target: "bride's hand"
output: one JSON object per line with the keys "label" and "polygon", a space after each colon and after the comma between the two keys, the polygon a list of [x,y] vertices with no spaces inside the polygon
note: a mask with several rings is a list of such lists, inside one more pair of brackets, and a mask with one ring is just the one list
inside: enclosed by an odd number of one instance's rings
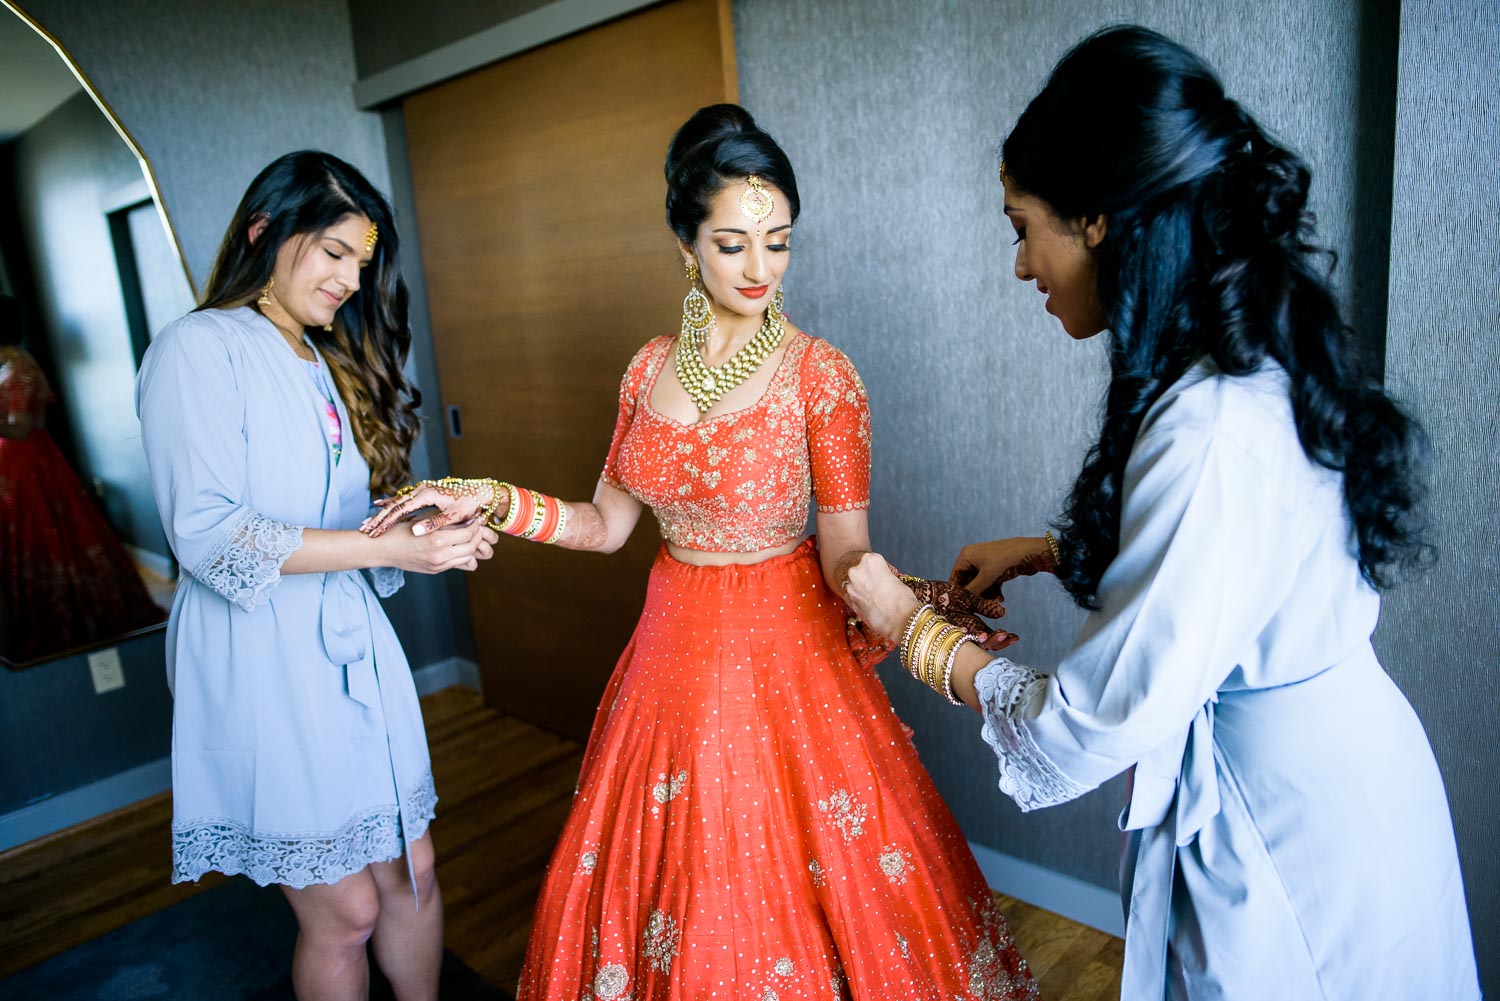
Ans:
{"label": "bride's hand", "polygon": [[1053,561],[1050,549],[1045,538],[1020,537],[967,545],[961,550],[949,578],[951,582],[984,599],[1003,600],[1002,585],[1017,577],[1053,570]]}
{"label": "bride's hand", "polygon": [[[394,497],[375,501],[380,510],[362,523],[359,530],[373,538],[378,538],[396,524],[410,515],[425,508],[436,508],[438,512],[413,526],[413,533],[419,537],[450,525],[468,522],[495,503],[496,486],[494,481],[445,478],[440,480],[425,480],[404,489]],[[508,497],[502,496],[498,499],[502,508]],[[498,508],[491,513],[498,516],[504,513]]]}
{"label": "bride's hand", "polygon": [[879,634],[895,642],[899,642],[907,621],[920,603],[911,591],[892,570],[880,555],[866,552],[849,571],[842,585],[848,605],[864,623]]}

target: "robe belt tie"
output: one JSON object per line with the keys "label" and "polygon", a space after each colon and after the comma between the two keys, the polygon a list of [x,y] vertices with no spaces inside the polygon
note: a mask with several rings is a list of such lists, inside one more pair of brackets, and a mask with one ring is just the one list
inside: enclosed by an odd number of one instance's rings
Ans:
{"label": "robe belt tie", "polygon": [[324,576],[321,627],[323,643],[329,660],[344,667],[347,695],[367,708],[378,708],[380,703],[379,688],[373,659],[370,655],[370,637],[369,616],[365,589],[357,571],[328,572]]}
{"label": "robe belt tie", "polygon": [[1213,739],[1214,702],[1213,698],[1202,707],[1184,732],[1154,749],[1135,766],[1130,799],[1119,819],[1120,830],[1135,833],[1136,853],[1130,872],[1130,893],[1121,999],[1160,999],[1165,997],[1172,894],[1178,849],[1190,845],[1221,808]]}

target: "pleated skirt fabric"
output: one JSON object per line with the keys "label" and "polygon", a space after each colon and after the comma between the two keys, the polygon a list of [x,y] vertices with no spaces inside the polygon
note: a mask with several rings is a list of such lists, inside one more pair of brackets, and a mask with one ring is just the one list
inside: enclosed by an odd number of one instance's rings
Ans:
{"label": "pleated skirt fabric", "polygon": [[519,989],[521,1001],[594,1001],[725,998],[785,1001],[792,999],[1021,999],[1037,997],[1035,985],[954,819],[940,798],[874,673],[858,666],[847,648],[843,604],[825,585],[812,539],[792,553],[749,566],[699,567],[675,561],[664,549],[653,566],[643,616],[605,691],[585,755],[577,796],[544,882]]}

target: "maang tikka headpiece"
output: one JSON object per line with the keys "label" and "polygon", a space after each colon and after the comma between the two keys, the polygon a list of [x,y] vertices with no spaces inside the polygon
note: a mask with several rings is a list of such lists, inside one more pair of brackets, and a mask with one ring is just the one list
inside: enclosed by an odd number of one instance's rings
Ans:
{"label": "maang tikka headpiece", "polygon": [[372,223],[365,237],[365,249],[366,253],[372,253],[376,245],[378,237],[378,226]]}
{"label": "maang tikka headpiece", "polygon": [[739,203],[742,213],[758,225],[764,222],[774,211],[774,199],[764,186],[762,181],[757,175],[751,175],[746,178],[747,188],[740,197]]}

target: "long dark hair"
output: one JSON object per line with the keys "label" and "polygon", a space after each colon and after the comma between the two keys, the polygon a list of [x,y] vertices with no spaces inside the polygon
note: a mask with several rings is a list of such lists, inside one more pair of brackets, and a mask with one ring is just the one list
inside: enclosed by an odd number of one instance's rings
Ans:
{"label": "long dark hair", "polygon": [[1291,404],[1301,445],[1312,462],[1341,473],[1361,573],[1374,588],[1389,588],[1398,569],[1423,562],[1430,554],[1418,517],[1425,441],[1420,429],[1361,368],[1356,337],[1340,316],[1329,282],[1332,254],[1312,244],[1314,219],[1306,208],[1311,171],[1297,155],[1275,141],[1231,98],[1203,59],[1155,31],[1121,25],[1089,36],[1066,54],[1003,144],[1004,171],[1014,186],[1046,202],[1061,220],[1107,218],[1107,233],[1096,253],[1099,298],[1107,320],[1111,374],[1099,437],[1088,453],[1058,528],[1062,559],[1058,576],[1078,604],[1096,609],[1099,580],[1118,552],[1124,468],[1146,412],[1170,385],[1205,356],[1230,377],[1249,374],[1270,358],[1289,374]]}
{"label": "long dark hair", "polygon": [[785,195],[793,223],[801,212],[794,170],[785,153],[770,135],[758,127],[749,112],[735,104],[720,104],[702,107],[679,128],[670,143],[664,170],[667,182],[666,211],[670,227],[683,244],[693,244],[699,226],[708,215],[711,199],[729,182],[755,175],[778,188]]}
{"label": "long dark hair", "polygon": [[[305,150],[286,154],[266,166],[250,184],[224,237],[199,309],[232,308],[253,302],[272,276],[278,251],[289,239],[319,233],[351,214],[363,214],[378,227],[378,238],[370,264],[361,271],[360,287],[339,309],[330,332],[313,326],[306,331],[324,355],[349,413],[358,447],[371,469],[371,489],[378,493],[390,493],[410,479],[410,453],[419,429],[420,391],[402,375],[412,338],[408,318],[408,292],[400,271],[399,239],[389,203],[357,169],[326,152]],[[263,217],[269,224],[253,244],[249,239],[250,226]]]}

